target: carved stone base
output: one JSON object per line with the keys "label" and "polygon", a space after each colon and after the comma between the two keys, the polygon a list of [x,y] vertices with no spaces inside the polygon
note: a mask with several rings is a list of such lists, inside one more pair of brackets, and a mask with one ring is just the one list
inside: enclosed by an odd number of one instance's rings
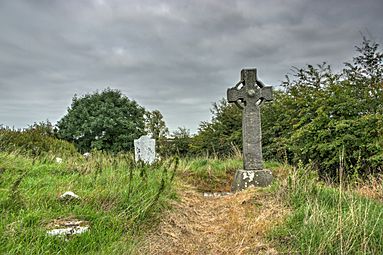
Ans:
{"label": "carved stone base", "polygon": [[243,190],[250,187],[265,187],[271,184],[272,180],[273,180],[272,173],[271,171],[266,169],[262,170],[243,170],[241,169],[236,172],[231,189],[232,192],[239,191]]}

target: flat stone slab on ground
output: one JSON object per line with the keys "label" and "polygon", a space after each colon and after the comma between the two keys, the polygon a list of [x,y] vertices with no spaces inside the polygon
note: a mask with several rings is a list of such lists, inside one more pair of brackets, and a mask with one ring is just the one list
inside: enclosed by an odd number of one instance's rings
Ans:
{"label": "flat stone slab on ground", "polygon": [[203,195],[205,197],[217,197],[228,196],[234,194],[231,192],[204,192]]}
{"label": "flat stone slab on ground", "polygon": [[51,236],[68,236],[77,234],[81,234],[88,231],[90,227],[89,222],[75,219],[57,219],[48,224],[47,228],[51,229],[47,231],[47,234]]}

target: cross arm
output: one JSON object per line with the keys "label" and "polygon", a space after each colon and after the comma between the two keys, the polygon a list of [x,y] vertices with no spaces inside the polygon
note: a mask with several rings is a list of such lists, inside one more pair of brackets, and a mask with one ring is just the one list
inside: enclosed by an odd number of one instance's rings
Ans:
{"label": "cross arm", "polygon": [[236,86],[227,90],[227,96],[228,102],[233,103],[233,102],[241,109],[245,108],[244,107],[244,103],[241,101],[243,101],[245,97],[244,92],[245,94],[244,90],[240,89],[238,89],[238,83]]}
{"label": "cross arm", "polygon": [[272,91],[272,87],[270,86],[265,86],[261,88],[260,87],[261,93],[260,98],[261,98],[266,101],[272,101],[273,99]]}
{"label": "cross arm", "polygon": [[238,90],[237,87],[232,87],[234,88],[229,88],[227,91],[227,96],[228,102],[235,102],[239,100],[243,100],[245,97],[245,91],[243,90]]}

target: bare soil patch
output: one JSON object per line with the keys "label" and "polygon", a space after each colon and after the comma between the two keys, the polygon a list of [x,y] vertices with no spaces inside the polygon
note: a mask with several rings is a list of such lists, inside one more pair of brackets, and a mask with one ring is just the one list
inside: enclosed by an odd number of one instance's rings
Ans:
{"label": "bare soil patch", "polygon": [[275,224],[281,221],[286,214],[287,210],[273,195],[259,189],[250,189],[230,195],[221,196],[205,197],[190,186],[183,186],[180,193],[181,201],[174,203],[173,210],[168,212],[156,229],[147,236],[137,254],[259,254],[279,254],[270,244],[265,241],[265,233]]}

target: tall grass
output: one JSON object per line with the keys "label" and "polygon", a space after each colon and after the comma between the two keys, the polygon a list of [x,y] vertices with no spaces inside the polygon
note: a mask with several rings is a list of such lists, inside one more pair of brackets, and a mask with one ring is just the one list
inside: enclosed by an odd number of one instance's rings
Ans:
{"label": "tall grass", "polygon": [[[243,168],[242,154],[238,153],[234,157],[223,159],[207,157],[191,158],[185,158],[180,161],[180,168],[178,176],[184,181],[194,186],[201,191],[230,191],[231,185],[236,171]],[[265,168],[269,169],[273,169],[281,165],[279,163],[271,162],[265,162]]]}
{"label": "tall grass", "polygon": [[181,160],[180,165],[180,172],[179,176],[183,181],[188,183],[196,187],[197,189],[205,191],[226,191],[230,190],[230,186],[235,172],[238,169],[242,167],[242,161],[238,159],[230,159],[222,160],[211,158],[197,158],[193,159],[185,159]]}
{"label": "tall grass", "polygon": [[293,212],[282,225],[275,228],[271,234],[271,238],[286,252],[295,252],[301,254],[383,254],[383,205],[381,202],[364,197],[357,194],[342,181],[342,167],[340,168],[341,180],[338,187],[331,187],[319,181],[317,175],[307,167],[300,165],[297,169],[293,170],[287,180],[282,186],[279,192],[287,203],[292,207]]}
{"label": "tall grass", "polygon": [[[171,183],[177,166],[177,162],[170,162],[158,163],[152,166],[136,164],[132,161],[131,155],[123,155],[113,156],[101,153],[95,153],[88,159],[77,157],[66,157],[61,165],[54,161],[54,155],[34,158],[27,158],[16,153],[0,153],[0,219],[0,254],[110,254],[114,252],[127,253],[133,249],[138,236],[142,230],[152,224],[160,211],[167,206],[167,201],[175,196]],[[48,236],[46,232],[49,225],[53,220],[74,218],[90,222],[90,231],[80,235],[66,238]],[[67,191],[72,191],[82,198],[78,201],[64,202],[59,200],[59,195]]]}

